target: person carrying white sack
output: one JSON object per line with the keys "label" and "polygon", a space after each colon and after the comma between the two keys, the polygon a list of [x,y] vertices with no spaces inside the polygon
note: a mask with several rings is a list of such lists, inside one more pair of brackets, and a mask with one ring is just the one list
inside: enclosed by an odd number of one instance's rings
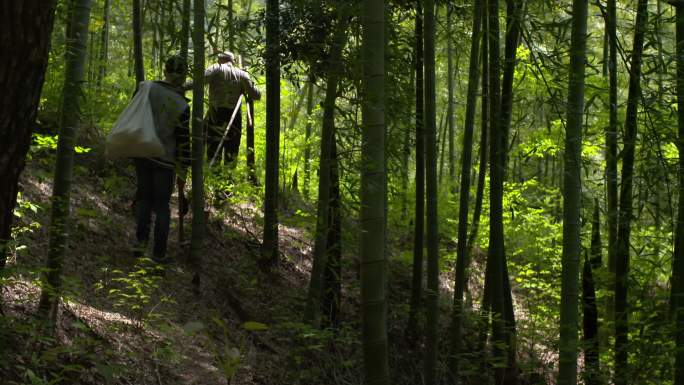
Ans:
{"label": "person carrying white sack", "polygon": [[177,185],[183,186],[187,170],[191,163],[189,140],[189,122],[190,112],[188,101],[183,95],[182,87],[187,75],[187,65],[184,59],[179,56],[172,56],[165,62],[164,81],[145,82],[140,85],[149,86],[149,101],[154,119],[157,135],[164,149],[164,154],[158,157],[134,157],[137,182],[136,203],[136,237],[137,243],[134,254],[138,257],[144,255],[149,240],[152,211],[155,213],[154,240],[151,258],[154,262],[165,264],[171,262],[166,253],[171,216],[169,205],[174,183],[174,177],[177,173]]}

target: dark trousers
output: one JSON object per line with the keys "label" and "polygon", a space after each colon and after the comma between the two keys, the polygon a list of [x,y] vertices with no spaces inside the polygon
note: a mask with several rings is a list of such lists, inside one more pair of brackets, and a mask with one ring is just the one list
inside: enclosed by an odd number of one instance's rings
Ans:
{"label": "dark trousers", "polygon": [[221,156],[225,154],[225,163],[227,164],[236,160],[239,150],[241,135],[241,110],[237,111],[235,118],[229,129],[225,139],[220,149],[219,144],[232,115],[234,109],[228,108],[209,108],[207,119],[207,156],[209,163],[212,159],[219,148],[218,154],[215,162],[220,162]]}
{"label": "dark trousers", "polygon": [[143,158],[135,158],[135,166],[137,179],[136,210],[136,218],[137,226],[136,233],[137,241],[141,244],[147,243],[149,239],[152,212],[155,213],[153,259],[157,261],[165,260],[170,222],[170,210],[169,203],[173,189],[174,175],[174,170],[163,166],[151,160]]}

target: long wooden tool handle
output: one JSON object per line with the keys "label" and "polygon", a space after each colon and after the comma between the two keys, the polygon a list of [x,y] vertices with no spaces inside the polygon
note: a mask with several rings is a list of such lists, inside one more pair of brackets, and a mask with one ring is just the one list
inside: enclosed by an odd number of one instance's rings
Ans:
{"label": "long wooden tool handle", "polygon": [[240,96],[234,109],[232,115],[223,135],[215,152],[209,164],[209,168],[212,167],[216,159],[225,140],[228,132],[229,131],[238,112],[241,105],[243,99],[243,95]]}

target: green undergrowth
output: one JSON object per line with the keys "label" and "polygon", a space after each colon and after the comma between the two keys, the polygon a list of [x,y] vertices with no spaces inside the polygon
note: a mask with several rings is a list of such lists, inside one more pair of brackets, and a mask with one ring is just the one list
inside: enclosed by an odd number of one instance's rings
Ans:
{"label": "green undergrowth", "polygon": [[[244,161],[233,169],[223,166],[205,170],[208,222],[205,252],[200,262],[189,260],[189,245],[178,243],[177,196],[172,197],[173,222],[169,239],[169,252],[175,262],[162,272],[148,260],[132,258],[133,221],[130,203],[134,194],[134,172],[129,161],[106,162],[96,150],[76,154],[70,250],[65,261],[63,305],[56,336],[48,338],[33,315],[48,241],[50,168],[54,155],[52,140],[36,137],[15,215],[17,220],[10,249],[10,265],[3,273],[5,312],[0,318],[5,361],[0,365],[1,375],[13,384],[186,384],[358,384],[362,382],[362,358],[360,312],[360,264],[357,254],[357,217],[353,201],[342,206],[342,295],[339,328],[316,329],[302,323],[315,228],[315,207],[292,185],[280,191],[280,264],[267,274],[259,267],[263,185],[248,183]],[[537,309],[544,305],[550,312],[520,320],[520,341],[550,341],[552,324],[541,322],[539,316],[555,317],[555,289],[542,287],[550,271],[536,268],[557,253],[557,247],[530,249],[528,244],[552,244],[560,226],[554,217],[556,191],[543,191],[549,199],[528,202],[543,186],[531,182],[507,188],[507,224],[520,243],[511,242],[511,268],[516,277],[514,291],[525,294]],[[389,210],[388,338],[394,384],[413,384],[421,380],[423,339],[407,336],[412,258],[410,251],[410,221],[395,210]],[[474,251],[471,284],[465,322],[467,351],[464,355],[464,375],[473,380],[480,378],[478,335],[484,324],[477,310],[482,289],[487,220],[484,212],[481,235]],[[439,376],[446,379],[451,298],[448,287],[455,258],[455,223],[443,222],[441,279],[447,284],[440,303],[442,310]],[[550,371],[534,349],[521,342],[525,356],[520,366],[525,378]],[[458,203],[444,190],[445,212],[455,211]],[[185,223],[186,241],[192,230],[189,215]],[[197,271],[202,279],[199,287],[191,284]],[[17,288],[26,286],[29,293],[18,294]],[[531,232],[538,227],[548,228],[549,232]],[[532,257],[539,263],[526,263]]]}

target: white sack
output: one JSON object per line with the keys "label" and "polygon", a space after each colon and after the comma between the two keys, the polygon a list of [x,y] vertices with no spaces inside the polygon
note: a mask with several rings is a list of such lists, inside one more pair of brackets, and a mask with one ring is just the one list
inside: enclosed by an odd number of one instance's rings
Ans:
{"label": "white sack", "polygon": [[124,111],[120,115],[106,139],[105,153],[107,157],[113,158],[128,157],[157,157],[165,155],[165,149],[157,133],[152,108],[149,97],[150,91],[153,86],[153,82],[146,81],[140,83],[138,91]]}

